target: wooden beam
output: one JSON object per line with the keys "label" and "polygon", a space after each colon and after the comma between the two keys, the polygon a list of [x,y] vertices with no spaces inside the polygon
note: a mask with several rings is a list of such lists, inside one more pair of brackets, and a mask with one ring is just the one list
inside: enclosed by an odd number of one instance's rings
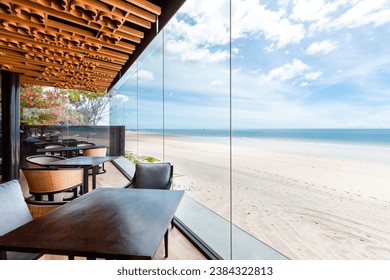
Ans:
{"label": "wooden beam", "polygon": [[158,6],[154,4],[144,0],[125,0],[128,2],[136,5],[144,9],[157,15],[160,15],[161,13],[161,8]]}
{"label": "wooden beam", "polygon": [[0,0],[0,68],[22,73],[21,78],[28,81],[34,81],[48,85],[56,84],[77,86],[81,88],[96,88],[97,83],[99,86],[108,86],[128,62],[135,52],[139,53],[138,47],[143,44],[147,32],[149,41],[155,34],[157,16],[162,14],[163,8],[146,0],[64,0]]}
{"label": "wooden beam", "polygon": [[154,14],[137,7],[133,5],[120,0],[110,0],[110,4],[115,7],[120,9],[126,12],[134,15],[154,23],[155,21],[156,23],[156,15]]}

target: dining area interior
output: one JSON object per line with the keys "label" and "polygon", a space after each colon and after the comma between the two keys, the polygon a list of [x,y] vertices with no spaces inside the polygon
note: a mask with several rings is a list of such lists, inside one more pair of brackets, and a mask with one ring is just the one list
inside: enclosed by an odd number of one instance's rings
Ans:
{"label": "dining area interior", "polygon": [[[205,259],[204,255],[174,226],[174,215],[184,194],[183,190],[172,190],[173,166],[169,163],[149,163],[135,164],[121,156],[94,156],[82,155],[69,158],[50,154],[36,154],[27,160],[28,166],[21,169],[20,179],[0,184],[1,218],[0,246],[2,259],[76,260],[89,259]],[[71,165],[60,165],[61,161],[88,159],[97,160],[95,165],[86,165],[80,168],[77,162]],[[99,173],[99,166],[105,162],[105,172]],[[84,177],[88,181],[85,187]],[[127,170],[124,174],[123,166]]]}

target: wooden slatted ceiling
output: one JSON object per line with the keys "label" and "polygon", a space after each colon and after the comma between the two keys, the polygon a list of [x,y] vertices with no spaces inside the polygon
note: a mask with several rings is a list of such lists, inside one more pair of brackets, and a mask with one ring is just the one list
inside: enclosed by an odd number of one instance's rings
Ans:
{"label": "wooden slatted ceiling", "polygon": [[142,41],[146,32],[152,32],[152,28],[161,12],[161,7],[149,1],[143,0],[15,0],[11,1],[0,0],[0,70],[22,73],[21,82],[26,83],[92,91],[105,91]]}

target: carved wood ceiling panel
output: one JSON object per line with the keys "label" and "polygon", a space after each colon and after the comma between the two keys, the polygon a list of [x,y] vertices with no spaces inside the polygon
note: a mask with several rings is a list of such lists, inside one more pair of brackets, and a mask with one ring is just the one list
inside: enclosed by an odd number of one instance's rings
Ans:
{"label": "carved wood ceiling panel", "polygon": [[18,0],[9,1],[0,0],[0,70],[4,70],[21,73],[21,82],[25,83],[87,90],[92,91],[105,91],[126,62],[143,39],[146,33],[150,32],[158,17],[161,13],[161,8],[152,2],[144,0]]}

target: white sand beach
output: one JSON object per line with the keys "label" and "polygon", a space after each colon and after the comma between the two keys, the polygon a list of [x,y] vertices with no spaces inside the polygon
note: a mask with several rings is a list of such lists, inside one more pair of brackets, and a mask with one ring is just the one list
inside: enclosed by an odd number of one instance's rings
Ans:
{"label": "white sand beach", "polygon": [[[232,179],[233,222],[240,227],[285,255],[291,259],[390,259],[390,148],[313,143],[280,141],[276,140],[234,140],[232,164],[233,168]],[[172,163],[175,167],[174,188],[186,190],[186,194],[228,219],[230,198],[229,181],[229,146],[216,138],[207,142],[187,137],[165,136],[163,152],[163,137],[150,134],[138,134],[138,145],[136,141],[137,137],[134,132],[126,132],[126,151],[155,157]]]}

